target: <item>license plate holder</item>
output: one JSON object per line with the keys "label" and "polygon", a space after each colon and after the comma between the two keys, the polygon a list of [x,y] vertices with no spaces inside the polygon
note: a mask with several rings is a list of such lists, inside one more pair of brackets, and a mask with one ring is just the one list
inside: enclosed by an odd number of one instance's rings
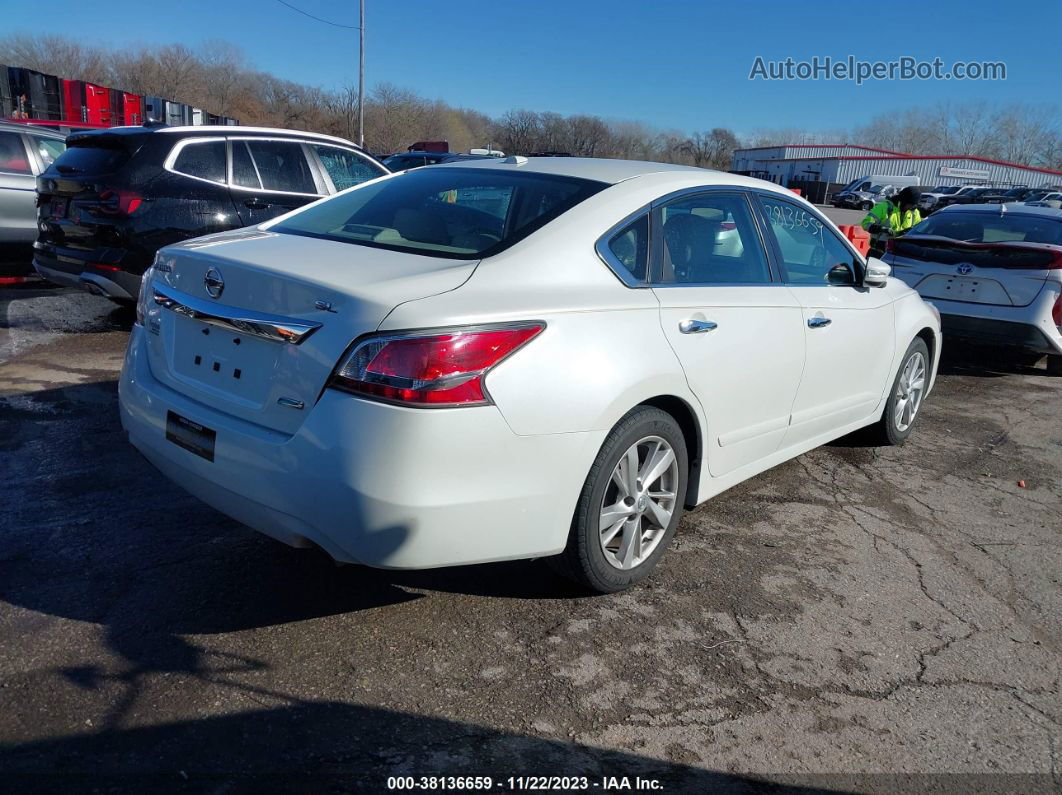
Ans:
{"label": "license plate holder", "polygon": [[172,411],[167,411],[166,430],[166,436],[167,440],[210,462],[214,462],[214,452],[216,437],[216,431],[184,417]]}

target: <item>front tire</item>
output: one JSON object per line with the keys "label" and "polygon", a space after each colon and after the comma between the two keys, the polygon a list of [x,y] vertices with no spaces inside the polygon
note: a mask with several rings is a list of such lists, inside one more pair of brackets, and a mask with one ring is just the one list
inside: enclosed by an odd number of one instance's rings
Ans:
{"label": "front tire", "polygon": [[916,338],[910,345],[901,361],[899,369],[894,379],[884,412],[875,429],[879,443],[885,445],[900,445],[910,436],[929,384],[930,360],[927,344],[920,338]]}
{"label": "front tire", "polygon": [[672,416],[658,408],[643,406],[630,411],[609,433],[586,479],[577,505],[565,552],[549,561],[557,572],[596,592],[609,593],[624,590],[645,579],[655,566],[669,544],[681,517],[688,476],[687,449],[682,431]]}

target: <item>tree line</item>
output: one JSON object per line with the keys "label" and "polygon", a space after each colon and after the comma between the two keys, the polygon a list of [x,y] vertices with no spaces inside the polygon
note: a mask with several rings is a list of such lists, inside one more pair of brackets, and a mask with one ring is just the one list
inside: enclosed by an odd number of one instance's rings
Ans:
{"label": "tree line", "polygon": [[[365,95],[365,146],[379,154],[401,151],[418,140],[447,140],[455,152],[490,145],[507,153],[566,152],[574,155],[652,160],[727,170],[735,148],[793,143],[832,143],[845,141],[897,151],[932,154],[968,154],[1062,169],[1062,127],[1057,107],[1016,104],[996,107],[987,103],[942,104],[880,115],[853,129],[810,132],[797,128],[757,130],[740,135],[722,126],[689,132],[657,128],[641,121],[608,119],[586,114],[562,115],[555,112],[515,109],[495,118],[475,110],[421,97],[418,93],[383,81]],[[316,131],[357,140],[358,97],[355,85],[329,91],[286,80],[255,68],[237,46],[214,39],[194,48],[179,44],[118,50],[83,44],[67,37],[14,34],[0,39],[0,62],[189,104],[217,114],[238,118],[242,124]]]}

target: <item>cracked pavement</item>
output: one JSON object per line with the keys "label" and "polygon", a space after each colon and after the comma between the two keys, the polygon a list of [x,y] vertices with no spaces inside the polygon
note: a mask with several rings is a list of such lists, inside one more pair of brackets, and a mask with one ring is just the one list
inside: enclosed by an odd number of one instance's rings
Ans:
{"label": "cracked pavement", "polygon": [[910,441],[901,448],[876,448],[850,437],[784,464],[687,513],[671,548],[646,586],[615,596],[587,597],[534,561],[405,574],[336,566],[319,553],[288,549],[209,509],[157,475],[125,442],[117,419],[115,381],[132,315],[86,294],[30,286],[0,290],[0,633],[0,770],[29,789],[47,788],[244,790],[260,787],[381,791],[388,775],[638,774],[658,778],[671,791],[803,790],[1057,792],[1062,785],[1062,420],[1062,380],[984,352],[952,346]]}

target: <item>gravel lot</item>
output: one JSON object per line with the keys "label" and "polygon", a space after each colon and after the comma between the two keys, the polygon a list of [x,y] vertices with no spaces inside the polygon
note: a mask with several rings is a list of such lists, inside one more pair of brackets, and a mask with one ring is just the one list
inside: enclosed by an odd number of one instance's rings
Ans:
{"label": "gravel lot", "polygon": [[337,566],[316,552],[290,550],[221,516],[160,478],[123,439],[116,411],[116,380],[132,314],[86,294],[30,286],[0,289],[0,477],[0,768],[12,789],[137,789],[239,791],[267,788],[383,791],[387,775],[590,775],[591,790],[608,774],[656,778],[667,791],[759,791],[775,781],[789,790],[1057,792],[1062,785],[1062,421],[1062,380],[975,350],[951,349],[912,440],[902,448],[878,449],[848,438],[776,468],[690,512],[649,585],[614,597],[587,597],[533,562],[400,574]]}

